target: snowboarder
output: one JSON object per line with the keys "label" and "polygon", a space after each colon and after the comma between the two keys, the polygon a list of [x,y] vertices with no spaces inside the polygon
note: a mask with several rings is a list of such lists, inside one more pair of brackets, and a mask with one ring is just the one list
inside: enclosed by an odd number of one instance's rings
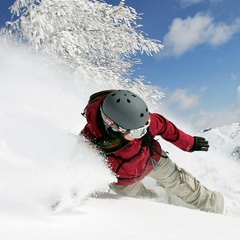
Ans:
{"label": "snowboarder", "polygon": [[199,151],[208,151],[209,145],[205,138],[194,136],[190,136],[179,129],[170,121],[158,113],[150,113],[146,104],[141,98],[132,92],[125,90],[106,90],[91,96],[88,104],[85,109],[84,113],[87,123],[81,133],[83,135],[98,147],[99,149],[106,157],[110,168],[117,175],[117,182],[110,184],[110,188],[117,193],[125,196],[143,198],[158,198],[157,192],[152,189],[147,189],[141,181],[144,177],[148,176],[156,180],[157,184],[165,189],[169,192],[177,196],[185,202],[203,211],[218,213],[223,213],[224,207],[224,199],[221,193],[207,189],[189,173],[175,164],[162,149],[158,141],[153,138],[158,135],[167,141],[173,144],[184,151],[190,152]]}

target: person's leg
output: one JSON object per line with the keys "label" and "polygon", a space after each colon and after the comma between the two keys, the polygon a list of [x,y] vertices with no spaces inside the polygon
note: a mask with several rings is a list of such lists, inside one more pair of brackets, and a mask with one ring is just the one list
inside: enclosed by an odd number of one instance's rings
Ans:
{"label": "person's leg", "polygon": [[117,185],[111,184],[110,187],[112,190],[118,194],[125,196],[140,198],[157,198],[158,196],[155,192],[151,190],[146,188],[141,182],[137,182],[135,183],[127,186]]}
{"label": "person's leg", "polygon": [[[161,160],[154,170],[150,172],[149,176],[157,180],[158,184],[163,187],[169,192],[177,196],[185,202],[194,206],[198,209],[204,211],[218,213],[222,213],[224,208],[224,199],[221,193],[212,191],[206,188],[189,173],[183,169],[179,167],[169,159],[166,155],[166,158],[162,157]],[[165,155],[164,151],[163,154]]]}

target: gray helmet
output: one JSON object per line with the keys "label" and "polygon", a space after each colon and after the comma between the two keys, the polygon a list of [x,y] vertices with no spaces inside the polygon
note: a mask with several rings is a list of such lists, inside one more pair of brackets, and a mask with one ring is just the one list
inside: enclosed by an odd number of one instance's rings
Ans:
{"label": "gray helmet", "polygon": [[104,114],[116,124],[121,127],[128,130],[135,129],[142,127],[148,122],[149,118],[149,113],[148,108],[146,104],[142,99],[132,92],[125,90],[118,90],[109,94],[104,101],[102,106],[102,110]]}

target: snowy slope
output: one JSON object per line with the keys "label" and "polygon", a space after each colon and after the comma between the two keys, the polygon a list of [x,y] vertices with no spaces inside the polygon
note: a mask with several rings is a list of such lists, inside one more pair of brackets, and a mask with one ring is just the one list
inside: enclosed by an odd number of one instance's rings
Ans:
{"label": "snowy slope", "polygon": [[[37,56],[20,47],[18,49],[0,44],[0,201],[0,239],[14,240],[41,239],[47,240],[58,239],[150,239],[220,239],[240,239],[239,225],[240,221],[239,215],[232,217],[206,213],[184,207],[178,207],[148,200],[125,198],[108,192],[108,184],[116,179],[105,165],[103,160],[91,145],[77,135],[86,122],[81,114],[90,93],[98,90],[115,87],[99,79],[87,82],[87,76],[80,72],[78,76],[72,76],[70,72],[54,61],[42,56]],[[240,190],[239,186],[240,176],[239,171],[240,163],[229,156],[233,148],[239,145],[239,126],[234,124],[223,129],[215,129],[201,134],[206,135],[212,147],[208,153],[185,153],[166,142],[161,142],[165,150],[169,151],[169,156],[182,167],[184,167],[210,188],[221,191],[230,202],[240,209]],[[179,123],[181,128],[194,133],[189,126]],[[96,196],[89,196],[94,192],[103,192]],[[55,211],[50,210],[53,204],[57,205]],[[153,184],[150,180],[146,178],[146,184]]]}
{"label": "snowy slope", "polygon": [[237,150],[237,148],[240,144],[240,123],[232,123],[234,124],[219,127],[203,131],[203,135],[205,136],[212,142],[212,146],[214,149],[222,152],[231,153],[235,150]]}
{"label": "snowy slope", "polygon": [[126,198],[118,198],[111,196],[104,196],[104,198],[90,199],[77,208],[64,211],[57,215],[39,216],[26,216],[16,217],[15,215],[6,217],[1,216],[0,231],[0,238],[10,240],[14,239],[23,240],[39,240],[46,239],[71,240],[82,239],[87,240],[104,239],[109,240],[113,239],[118,240],[124,239],[131,240],[156,240],[160,239],[169,240],[187,240],[185,239],[204,240],[213,239],[224,240],[229,239],[234,240],[238,240],[240,236],[239,225],[240,221],[237,219],[191,210],[144,200],[138,200]]}

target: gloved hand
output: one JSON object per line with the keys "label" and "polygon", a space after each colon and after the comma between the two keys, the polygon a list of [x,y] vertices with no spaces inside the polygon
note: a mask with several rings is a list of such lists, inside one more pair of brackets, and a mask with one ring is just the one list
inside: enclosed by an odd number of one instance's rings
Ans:
{"label": "gloved hand", "polygon": [[190,152],[199,151],[208,151],[209,145],[207,140],[204,139],[206,138],[194,136],[194,144],[191,150],[190,151]]}

